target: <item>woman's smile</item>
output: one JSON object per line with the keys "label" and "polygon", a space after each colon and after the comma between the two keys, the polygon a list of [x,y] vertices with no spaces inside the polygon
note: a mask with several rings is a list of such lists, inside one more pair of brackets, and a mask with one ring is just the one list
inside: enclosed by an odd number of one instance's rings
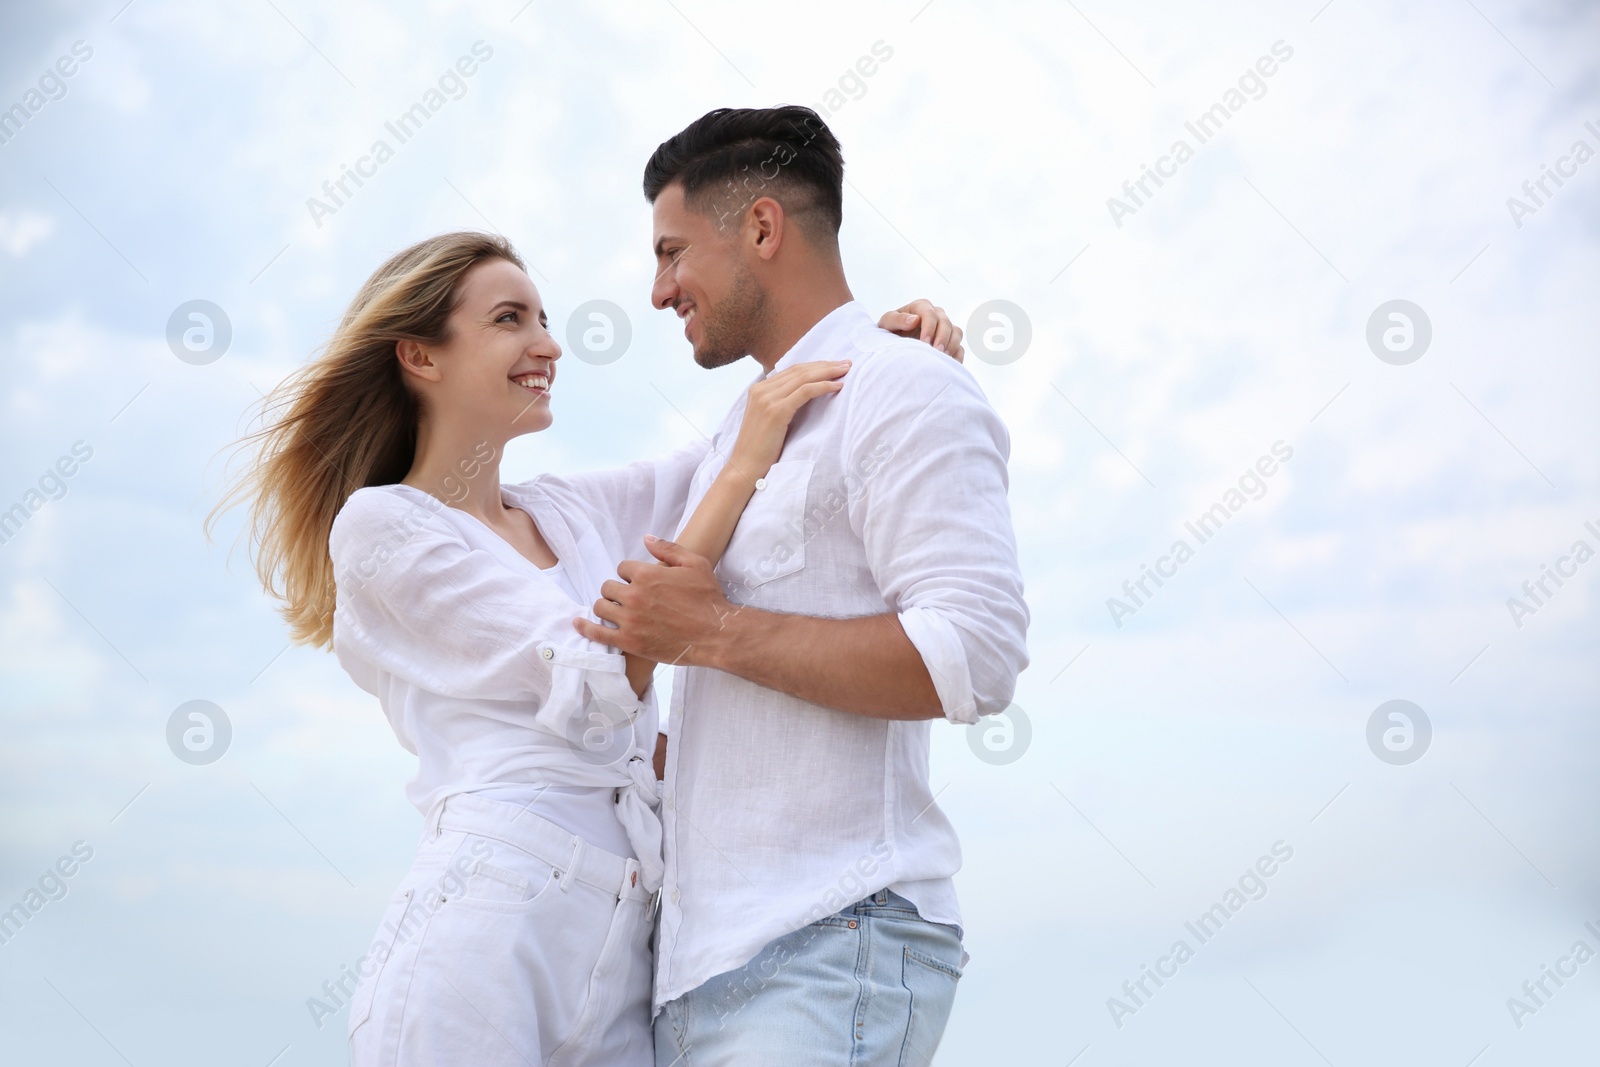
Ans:
{"label": "woman's smile", "polygon": [[541,372],[530,372],[516,376],[511,379],[514,383],[525,390],[547,396],[550,391],[553,373]]}

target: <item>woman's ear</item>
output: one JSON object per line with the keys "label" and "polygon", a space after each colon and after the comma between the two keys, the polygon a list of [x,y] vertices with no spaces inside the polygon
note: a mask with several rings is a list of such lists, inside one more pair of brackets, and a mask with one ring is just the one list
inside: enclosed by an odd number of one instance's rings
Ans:
{"label": "woman's ear", "polygon": [[403,372],[427,381],[440,381],[439,368],[434,361],[430,349],[418,342],[408,339],[399,341],[396,349],[397,357]]}

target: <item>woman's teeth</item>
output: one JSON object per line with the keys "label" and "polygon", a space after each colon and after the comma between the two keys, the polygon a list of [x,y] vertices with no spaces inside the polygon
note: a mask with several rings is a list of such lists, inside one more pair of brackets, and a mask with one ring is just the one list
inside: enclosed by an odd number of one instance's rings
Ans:
{"label": "woman's teeth", "polygon": [[549,379],[546,375],[534,374],[515,379],[514,382],[525,389],[547,391],[549,390]]}

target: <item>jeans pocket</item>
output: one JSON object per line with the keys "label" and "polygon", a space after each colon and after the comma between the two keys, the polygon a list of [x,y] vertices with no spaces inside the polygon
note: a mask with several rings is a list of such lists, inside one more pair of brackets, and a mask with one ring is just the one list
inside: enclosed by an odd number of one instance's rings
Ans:
{"label": "jeans pocket", "polygon": [[[398,941],[404,928],[414,895],[414,889],[406,888],[392,897],[369,953],[357,965],[359,981],[351,1002],[347,1033],[351,1035],[371,1017],[375,994],[383,975],[385,966],[394,953]],[[376,965],[370,974],[365,973],[370,959]]]}
{"label": "jeans pocket", "polygon": [[516,913],[528,910],[548,894],[557,883],[561,872],[542,860],[519,849],[497,842],[492,854],[494,862],[481,857],[468,869],[463,889],[447,901],[448,905],[479,911]]}
{"label": "jeans pocket", "polygon": [[941,1040],[953,1003],[961,971],[959,967],[928,954],[908,947],[903,950],[902,983],[910,999],[910,1008],[899,1061],[900,1067],[925,1067],[930,1064]]}
{"label": "jeans pocket", "polygon": [[479,861],[471,871],[464,894],[466,898],[478,901],[496,901],[512,903],[520,903],[530,896],[530,879],[526,876],[484,861]]}

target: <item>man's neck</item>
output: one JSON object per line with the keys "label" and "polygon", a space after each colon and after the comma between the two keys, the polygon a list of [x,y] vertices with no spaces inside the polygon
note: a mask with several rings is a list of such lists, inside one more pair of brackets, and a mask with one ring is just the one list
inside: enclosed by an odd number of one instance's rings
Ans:
{"label": "man's neck", "polygon": [[840,307],[854,300],[842,272],[830,272],[830,276],[823,278],[810,278],[787,283],[779,289],[769,290],[767,324],[760,339],[750,354],[770,373],[778,361],[821,320]]}

